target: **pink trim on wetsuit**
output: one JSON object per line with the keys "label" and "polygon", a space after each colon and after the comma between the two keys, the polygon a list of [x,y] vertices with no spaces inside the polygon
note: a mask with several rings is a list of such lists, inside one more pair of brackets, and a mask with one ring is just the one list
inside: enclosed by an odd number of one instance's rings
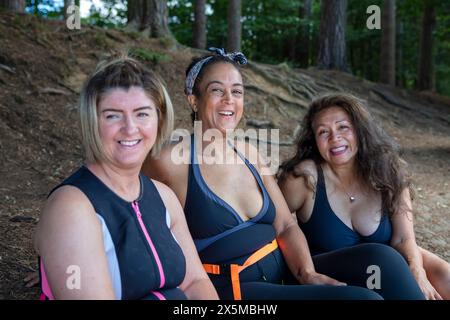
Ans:
{"label": "pink trim on wetsuit", "polygon": [[[142,230],[155,258],[158,268],[160,276],[160,286],[158,287],[162,288],[165,284],[165,277],[161,262],[155,247],[149,235],[142,219],[142,215],[140,212],[139,207],[137,202],[136,201],[132,203],[132,206],[135,212]],[[159,295],[161,295],[163,299],[164,300],[165,300],[164,296],[162,296],[162,294],[158,292],[151,292],[154,293],[160,299]]]}
{"label": "pink trim on wetsuit", "polygon": [[48,282],[45,271],[44,266],[42,259],[40,259],[40,268],[42,287],[42,293],[40,297],[40,300],[45,300],[46,297],[51,300],[54,300],[54,297],[51,290],[49,285]]}
{"label": "pink trim on wetsuit", "polygon": [[162,293],[155,291],[151,291],[151,293],[155,295],[159,300],[166,300],[166,299],[162,294]]}

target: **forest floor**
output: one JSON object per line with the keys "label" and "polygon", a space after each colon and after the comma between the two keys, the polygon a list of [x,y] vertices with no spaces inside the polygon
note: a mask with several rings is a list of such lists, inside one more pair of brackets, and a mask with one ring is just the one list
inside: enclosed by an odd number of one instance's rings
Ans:
{"label": "forest floor", "polygon": [[[118,50],[132,49],[165,79],[175,107],[177,128],[191,129],[189,109],[183,94],[184,72],[192,57],[203,53],[169,41],[144,38],[137,34],[83,26],[81,30],[69,31],[62,22],[40,20],[30,15],[17,15],[0,13],[0,164],[0,275],[0,299],[38,299],[39,287],[25,288],[23,279],[28,272],[37,270],[37,260],[32,241],[33,233],[48,192],[82,163],[82,150],[80,146],[77,112],[78,95],[83,82],[99,60]],[[391,88],[343,73],[332,71],[293,69],[285,65],[267,65],[251,62],[243,72],[246,92],[246,106],[242,126],[249,129],[255,121],[271,122],[267,126],[280,129],[280,138],[285,145],[280,147],[281,160],[293,153],[292,136],[311,99],[319,94],[331,91],[346,91],[364,99],[373,115],[401,146],[413,177],[416,194],[414,203],[417,242],[450,262],[450,191],[450,98],[428,93],[420,93]]]}

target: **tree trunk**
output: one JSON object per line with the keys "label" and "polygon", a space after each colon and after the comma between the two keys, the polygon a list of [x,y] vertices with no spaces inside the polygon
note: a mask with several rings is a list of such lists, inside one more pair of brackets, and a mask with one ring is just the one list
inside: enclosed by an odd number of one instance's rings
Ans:
{"label": "tree trunk", "polygon": [[396,85],[399,87],[404,87],[405,84],[404,77],[403,49],[404,37],[404,26],[403,22],[399,19],[396,24],[397,31],[396,48],[396,68],[397,72],[396,81]]}
{"label": "tree trunk", "polygon": [[306,68],[309,66],[311,34],[310,22],[312,9],[312,0],[304,0],[302,6],[300,7],[299,14],[301,21],[302,21],[300,26],[297,44],[298,60],[301,67]]}
{"label": "tree trunk", "polygon": [[33,12],[35,16],[38,16],[39,14],[39,1],[37,0],[35,0],[33,6]]}
{"label": "tree trunk", "polygon": [[429,2],[425,2],[425,7],[423,12],[422,21],[422,29],[420,39],[420,49],[419,62],[418,77],[417,88],[420,90],[435,90],[434,68],[433,53],[433,39],[432,34],[435,26],[436,20],[436,16],[433,4]]}
{"label": "tree trunk", "polygon": [[74,1],[72,0],[64,0],[64,9],[63,7],[64,14],[64,18],[66,21],[68,17],[67,10],[70,5],[74,4]]}
{"label": "tree trunk", "polygon": [[[363,59],[361,63],[364,63],[367,69],[367,73],[366,74],[368,75],[367,79],[374,81],[379,78],[379,70],[378,66],[372,63],[367,63],[367,59],[373,59],[375,49],[374,48],[375,42],[373,41],[367,41],[369,42],[365,42],[367,47],[367,51],[366,49],[367,55],[362,57],[364,58]],[[376,48],[378,48],[378,43],[376,43]]]}
{"label": "tree trunk", "polygon": [[204,49],[206,48],[206,19],[205,8],[206,0],[194,0],[194,29],[193,36],[194,34],[193,44],[195,48]]}
{"label": "tree trunk", "polygon": [[67,12],[68,7],[70,4],[69,2],[72,0],[64,0],[63,8],[63,12],[64,20],[67,20],[68,17]]}
{"label": "tree trunk", "polygon": [[147,11],[149,15],[150,27],[150,36],[155,38],[161,37],[172,36],[169,30],[168,21],[168,9],[166,0],[152,0],[147,2]]}
{"label": "tree trunk", "polygon": [[322,0],[321,5],[320,37],[319,42],[318,67],[326,69],[335,69],[343,71],[349,71],[348,65],[346,59],[346,42],[345,37],[347,0]]}
{"label": "tree trunk", "polygon": [[230,0],[228,4],[228,11],[227,20],[228,24],[227,47],[228,52],[240,51],[241,49],[241,0]]}
{"label": "tree trunk", "polygon": [[19,12],[24,13],[25,11],[25,0],[0,0],[0,8],[3,8],[7,10],[15,12]]}
{"label": "tree trunk", "polygon": [[142,16],[141,12],[143,8],[143,1],[141,0],[128,0],[127,9],[127,29],[137,31],[139,31],[141,24]]}
{"label": "tree trunk", "polygon": [[172,37],[168,25],[168,14],[167,1],[163,0],[128,0],[127,21],[127,29],[137,31],[143,32],[154,38],[161,37]]}
{"label": "tree trunk", "polygon": [[381,25],[382,29],[381,34],[381,43],[380,66],[380,82],[394,86],[395,86],[395,80],[396,76],[395,69],[395,45],[396,37],[395,0],[384,0],[382,12]]}

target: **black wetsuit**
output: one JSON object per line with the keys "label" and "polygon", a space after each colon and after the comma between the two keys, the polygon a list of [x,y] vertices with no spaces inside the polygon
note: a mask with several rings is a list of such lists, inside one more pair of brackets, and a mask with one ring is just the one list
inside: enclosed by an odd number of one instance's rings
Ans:
{"label": "black wetsuit", "polygon": [[[103,240],[111,279],[116,299],[145,299],[154,300],[177,299],[186,299],[184,293],[178,288],[185,276],[185,258],[182,251],[170,230],[170,217],[156,187],[151,180],[144,176],[140,176],[141,188],[139,198],[132,202],[125,201],[104,184],[101,180],[85,167],[83,166],[52,191],[64,185],[74,186],[84,193],[94,208],[102,228]],[[42,259],[40,265],[41,286],[43,291],[42,299],[54,299],[53,294],[48,284],[47,277]]]}

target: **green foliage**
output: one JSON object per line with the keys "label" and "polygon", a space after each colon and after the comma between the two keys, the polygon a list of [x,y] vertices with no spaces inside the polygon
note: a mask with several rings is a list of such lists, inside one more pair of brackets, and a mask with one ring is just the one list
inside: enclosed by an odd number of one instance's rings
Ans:
{"label": "green foliage", "polygon": [[64,4],[63,0],[59,1],[49,0],[26,0],[26,12],[33,14],[37,16],[53,19],[62,19],[64,15],[63,10]]}
{"label": "green foliage", "polygon": [[175,1],[168,1],[169,17],[169,26],[171,31],[178,41],[183,44],[190,46],[192,46],[193,40],[193,26],[194,16],[192,4],[192,1],[182,0],[177,0]]}
{"label": "green foliage", "polygon": [[359,1],[349,1],[347,11],[347,26],[346,30],[347,52],[348,61],[352,71],[356,75],[372,81],[377,81],[379,76],[379,67],[380,63],[379,58],[380,54],[381,30],[375,29],[371,30],[367,28],[366,23],[370,15],[366,13],[368,5],[377,5],[382,7],[382,0],[363,0]]}
{"label": "green foliage", "polygon": [[159,53],[143,48],[133,48],[130,50],[130,54],[135,57],[141,60],[151,62],[157,64],[160,62],[165,62],[170,61],[170,59],[167,55]]}
{"label": "green foliage", "polygon": [[[89,12],[89,16],[81,19],[83,24],[88,24],[106,28],[112,28],[121,27],[126,24],[127,4],[127,0],[102,0],[101,6],[97,6],[92,2],[84,2],[83,5],[90,5]],[[64,0],[54,1],[56,0],[26,0],[26,12],[41,17],[49,19],[64,19]],[[79,1],[75,1],[75,4],[79,5]]]}
{"label": "green foliage", "polygon": [[83,23],[94,25],[105,28],[111,28],[122,27],[126,25],[127,15],[127,1],[123,0],[102,0],[102,7],[98,7],[92,4],[89,10],[89,17],[82,19]]}
{"label": "green foliage", "polygon": [[137,31],[128,31],[126,32],[129,37],[134,40],[141,39],[139,38],[143,37],[142,33],[141,33]]}
{"label": "green foliage", "polygon": [[[379,77],[381,30],[370,30],[365,27],[369,15],[365,13],[368,6],[372,4],[379,5],[382,10],[383,0],[367,0],[353,1],[349,0],[347,14],[347,28],[346,32],[347,40],[348,57],[353,73],[358,76],[377,82]],[[396,1],[396,22],[397,26],[396,47],[397,54],[396,63],[397,84],[402,87],[412,89],[416,86],[418,72],[420,44],[420,38],[422,23],[422,15],[424,2],[429,0]],[[448,53],[450,48],[450,2],[435,1],[436,15],[437,19],[434,36],[436,90],[442,94],[450,95],[450,57]]]}
{"label": "green foliage", "polygon": [[290,1],[286,0],[261,2],[256,0],[247,0],[243,8],[243,13],[244,19],[243,23],[242,38],[250,40],[242,46],[244,50],[248,52],[251,59],[258,60],[270,63],[277,63],[288,59],[290,50],[295,50],[296,32],[300,23],[298,14],[299,10],[300,1]]}
{"label": "green foliage", "polygon": [[450,97],[450,54],[449,56],[450,48],[450,2],[442,2],[437,8],[436,16],[437,15],[436,23],[437,27],[435,32],[436,50],[435,68],[436,74],[436,87],[437,91]]}
{"label": "green foliage", "polygon": [[[320,26],[321,0],[312,0],[312,14],[310,19],[302,19],[299,14],[304,0],[243,0],[242,5],[242,50],[250,59],[261,62],[276,64],[284,63],[289,66],[298,67],[301,63],[300,55],[307,55],[308,65],[302,67],[312,66],[316,64]],[[436,25],[434,35],[436,90],[450,96],[450,13],[450,1],[424,0],[396,0],[397,46],[397,85],[411,89],[415,87],[417,80],[421,26],[424,3],[434,3],[436,10]],[[369,16],[366,12],[368,5],[377,5],[382,9],[383,0],[348,0],[346,37],[347,41],[347,57],[353,74],[372,81],[379,81],[381,30],[369,30],[365,25]],[[179,43],[189,46],[193,44],[193,1],[185,0],[168,0],[169,27]],[[91,5],[89,17],[82,19],[82,23],[95,25],[106,28],[121,28],[126,24],[127,0],[102,0],[102,7]],[[227,14],[228,0],[209,0],[206,5],[207,23],[207,46],[226,47],[227,27]],[[27,0],[27,12],[48,19],[63,19],[63,0]],[[163,61],[167,57],[138,47],[136,52],[143,59],[155,62]],[[101,35],[96,38],[97,44],[108,48],[108,39]],[[302,49],[307,38],[309,41],[309,52],[305,53]],[[161,39],[165,46],[172,46],[167,39]],[[141,34],[129,33],[133,39],[139,38]]]}
{"label": "green foliage", "polygon": [[417,81],[418,67],[419,64],[420,38],[422,18],[423,2],[422,0],[411,0],[409,3],[401,2],[397,5],[397,24],[399,25],[400,29],[397,35],[397,50],[401,48],[402,57],[397,57],[397,82],[401,85],[407,88],[414,88]]}
{"label": "green foliage", "polygon": [[106,48],[110,47],[110,43],[105,34],[106,33],[101,32],[97,32],[96,34],[95,32],[94,40],[96,45],[102,47],[102,48]]}
{"label": "green foliage", "polygon": [[[246,0],[242,3],[242,50],[251,59],[269,63],[278,63],[289,60],[288,53],[295,44],[295,37],[300,21],[298,13],[301,1],[283,0],[274,1]],[[169,23],[171,30],[179,42],[186,45],[191,45],[193,40],[192,35],[193,14],[192,1],[180,0],[180,1],[168,1],[170,18]],[[207,46],[226,47],[227,25],[227,0],[212,0],[207,2]]]}
{"label": "green foliage", "polygon": [[167,49],[171,49],[175,48],[178,43],[177,42],[175,38],[171,36],[163,36],[159,38],[159,41],[163,47]]}

